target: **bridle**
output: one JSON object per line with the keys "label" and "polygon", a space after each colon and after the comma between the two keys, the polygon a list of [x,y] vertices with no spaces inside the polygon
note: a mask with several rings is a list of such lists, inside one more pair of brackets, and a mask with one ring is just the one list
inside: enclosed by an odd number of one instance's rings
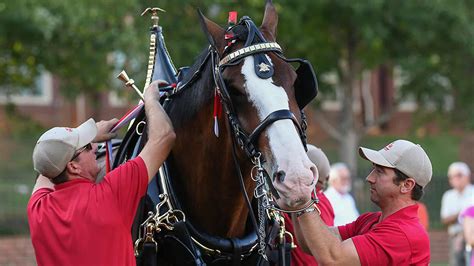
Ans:
{"label": "bridle", "polygon": [[[282,55],[282,48],[275,42],[267,42],[255,25],[248,17],[242,17],[240,23],[231,28],[226,32],[231,32],[235,27],[244,26],[248,29],[248,33],[247,40],[243,48],[231,53],[220,59],[217,50],[211,46],[210,51],[211,55],[213,74],[217,92],[220,97],[234,136],[242,150],[243,149],[249,158],[254,158],[259,152],[257,143],[260,135],[265,129],[276,121],[289,119],[293,122],[301,139],[303,145],[306,151],[306,134],[305,132],[307,125],[304,114],[302,117],[302,123],[300,124],[293,113],[287,109],[276,110],[263,119],[250,134],[246,133],[243,129],[236,115],[235,109],[229,94],[229,91],[224,81],[223,74],[224,69],[239,64],[245,57],[254,56],[254,64],[260,67],[255,69],[257,76],[261,78],[269,78],[273,76],[273,64],[266,58],[266,53],[272,52],[285,61],[289,61]],[[290,61],[290,62],[299,61],[297,58]],[[227,45],[226,49],[231,47]]]}

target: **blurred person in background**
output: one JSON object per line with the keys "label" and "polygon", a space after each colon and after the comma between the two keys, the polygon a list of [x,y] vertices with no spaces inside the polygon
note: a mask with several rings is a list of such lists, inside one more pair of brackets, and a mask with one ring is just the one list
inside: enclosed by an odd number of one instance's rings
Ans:
{"label": "blurred person in background", "polygon": [[470,177],[471,173],[469,166],[463,162],[453,162],[448,169],[448,179],[449,183],[452,188],[443,194],[441,205],[441,222],[448,227],[450,254],[449,265],[456,266],[465,265],[464,252],[464,240],[462,227],[458,220],[458,216],[462,210],[468,207],[474,196],[474,187],[471,183]]}
{"label": "blurred person in background", "polygon": [[[319,178],[316,187],[316,194],[319,200],[318,206],[321,211],[320,215],[325,224],[329,226],[333,226],[334,220],[334,212],[330,203],[324,194],[323,190],[329,177],[330,165],[329,160],[322,150],[312,145],[308,144],[308,150],[307,154],[309,158],[316,166],[318,170]],[[295,235],[294,229],[291,218],[287,213],[284,213],[285,225],[285,229],[294,236],[293,241],[296,246],[297,247],[291,250],[291,266],[298,266],[302,265],[306,266],[314,266],[318,264],[313,256],[304,252],[297,241]],[[291,241],[291,239],[287,239],[287,241]]]}
{"label": "blurred person in background", "polygon": [[352,188],[352,181],[350,172],[346,164],[340,162],[332,165],[330,171],[328,183],[329,185],[328,189],[324,192],[333,207],[335,216],[334,221],[335,226],[343,225],[347,224],[356,220],[359,215],[353,196],[349,193]]}

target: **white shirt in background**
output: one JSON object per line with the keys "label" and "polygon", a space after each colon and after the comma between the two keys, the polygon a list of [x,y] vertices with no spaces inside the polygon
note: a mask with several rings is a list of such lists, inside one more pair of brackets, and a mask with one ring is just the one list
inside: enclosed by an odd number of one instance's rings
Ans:
{"label": "white shirt in background", "polygon": [[334,189],[333,187],[329,187],[324,193],[329,200],[333,208],[335,216],[334,222],[334,226],[338,226],[343,225],[350,223],[354,221],[358,218],[359,214],[354,199],[351,194],[347,193],[345,194],[341,194]]}
{"label": "white shirt in background", "polygon": [[[470,184],[470,185],[466,186],[462,193],[454,189],[450,189],[443,194],[441,205],[441,218],[445,218],[452,215],[458,214],[464,209],[469,206],[474,204],[474,185]],[[453,235],[458,233],[462,231],[462,227],[459,223],[455,223],[448,227],[448,234]]]}

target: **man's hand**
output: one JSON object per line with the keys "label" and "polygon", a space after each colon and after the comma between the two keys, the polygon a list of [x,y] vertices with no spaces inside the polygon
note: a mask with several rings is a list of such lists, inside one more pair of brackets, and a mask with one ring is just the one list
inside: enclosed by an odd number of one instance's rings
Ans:
{"label": "man's hand", "polygon": [[159,101],[160,96],[159,93],[159,87],[162,86],[169,84],[166,81],[162,80],[156,80],[152,82],[145,91],[144,95],[144,99],[145,103],[148,101]]}
{"label": "man's hand", "polygon": [[113,127],[119,120],[115,118],[106,121],[102,120],[101,121],[96,123],[96,125],[98,129],[98,131],[97,135],[92,142],[103,142],[111,139],[117,136],[117,133],[110,133],[110,131]]}

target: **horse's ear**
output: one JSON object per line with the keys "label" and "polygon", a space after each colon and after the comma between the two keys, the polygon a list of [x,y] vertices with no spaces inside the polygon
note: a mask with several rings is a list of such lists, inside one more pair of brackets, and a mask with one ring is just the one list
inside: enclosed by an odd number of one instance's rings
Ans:
{"label": "horse's ear", "polygon": [[274,6],[272,2],[272,0],[267,0],[266,3],[264,16],[261,27],[262,32],[264,32],[269,33],[274,42],[276,39],[276,30],[278,22],[278,15]]}
{"label": "horse's ear", "polygon": [[200,9],[197,9],[200,20],[200,23],[203,30],[211,46],[212,46],[220,53],[218,54],[222,54],[225,45],[225,41],[224,37],[225,33],[225,29],[224,29],[217,24],[210,20],[205,17],[202,13]]}

